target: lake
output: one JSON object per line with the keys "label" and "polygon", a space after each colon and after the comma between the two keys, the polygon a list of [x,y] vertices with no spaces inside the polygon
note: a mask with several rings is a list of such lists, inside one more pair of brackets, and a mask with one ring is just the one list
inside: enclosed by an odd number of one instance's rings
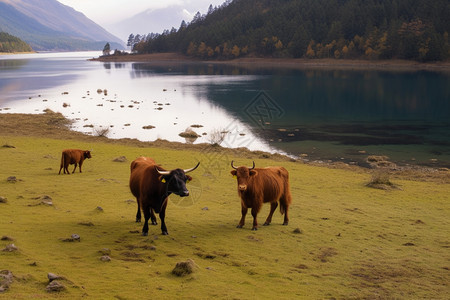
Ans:
{"label": "lake", "polygon": [[[74,120],[73,129],[90,134],[106,133],[109,138],[135,138],[145,141],[160,139],[190,143],[212,143],[221,142],[222,146],[235,148],[239,147],[291,155],[308,160],[341,161],[364,165],[368,155],[387,155],[393,161],[403,164],[415,164],[450,167],[450,73],[426,71],[328,70],[321,69],[245,68],[221,64],[194,62],[189,63],[173,62],[164,65],[156,63],[105,63],[86,59],[100,56],[100,52],[79,52],[75,53],[49,53],[0,56],[0,113],[39,113],[48,108]],[[196,132],[199,138],[184,138],[178,135],[189,128]]]}

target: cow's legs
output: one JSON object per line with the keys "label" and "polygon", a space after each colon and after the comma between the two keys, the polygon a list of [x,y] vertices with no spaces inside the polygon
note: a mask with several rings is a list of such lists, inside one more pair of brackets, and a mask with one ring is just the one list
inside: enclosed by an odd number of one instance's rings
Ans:
{"label": "cow's legs", "polygon": [[253,207],[251,211],[251,213],[253,217],[253,225],[252,230],[255,231],[258,229],[257,216],[259,209],[257,207]]}
{"label": "cow's legs", "polygon": [[82,173],[82,172],[81,168],[83,163],[81,160],[79,163],[79,172]]}
{"label": "cow's legs", "polygon": [[156,217],[154,213],[154,210],[152,209],[150,209],[150,215],[151,213],[150,217],[152,222],[152,225],[157,225],[157,221]]}
{"label": "cow's legs", "polygon": [[72,173],[74,173],[77,167],[77,163],[76,162]]}
{"label": "cow's legs", "polygon": [[137,200],[137,209],[136,218],[136,222],[141,222],[141,212],[140,207],[139,200]]}
{"label": "cow's legs", "polygon": [[289,206],[286,206],[285,210],[284,219],[283,225],[288,225],[289,221],[288,212]]}
{"label": "cow's legs", "polygon": [[[165,213],[167,205],[167,201],[168,199],[166,198],[159,214],[159,215],[161,222],[161,227],[162,235],[168,235],[167,226],[166,228],[165,219]],[[156,218],[155,219],[156,221]]]}
{"label": "cow's legs", "polygon": [[144,215],[144,224],[142,230],[142,234],[143,236],[147,236],[148,234],[148,221],[150,218],[150,208],[149,206],[145,206],[143,207],[142,207]]}
{"label": "cow's legs", "polygon": [[245,224],[245,219],[248,209],[246,206],[245,208],[242,204],[241,211],[242,216],[240,221],[238,225],[237,224],[237,228],[242,228]]}
{"label": "cow's legs", "polygon": [[271,221],[272,221],[272,217],[274,212],[278,206],[278,202],[272,202],[271,205],[270,212],[264,224],[264,226],[266,226],[270,225]]}

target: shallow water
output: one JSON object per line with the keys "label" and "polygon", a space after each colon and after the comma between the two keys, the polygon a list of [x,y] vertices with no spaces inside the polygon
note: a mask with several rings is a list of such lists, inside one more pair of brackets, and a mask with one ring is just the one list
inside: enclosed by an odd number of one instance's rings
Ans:
{"label": "shallow water", "polygon": [[[195,143],[215,143],[227,132],[221,145],[229,147],[245,147],[255,150],[286,153],[314,160],[340,160],[362,164],[368,154],[383,154],[398,162],[442,166],[450,166],[450,77],[448,73],[422,71],[408,72],[303,70],[291,70],[275,68],[240,68],[232,66],[198,63],[169,63],[164,65],[148,63],[105,63],[86,60],[100,53],[85,52],[81,53],[65,53],[0,56],[0,109],[4,112],[38,113],[49,108],[75,120],[74,130],[93,134],[107,128],[110,139],[126,137],[149,141],[157,139]],[[178,135],[191,125],[200,125],[192,129],[201,136],[194,141]],[[142,128],[150,125],[155,127],[151,129]]]}

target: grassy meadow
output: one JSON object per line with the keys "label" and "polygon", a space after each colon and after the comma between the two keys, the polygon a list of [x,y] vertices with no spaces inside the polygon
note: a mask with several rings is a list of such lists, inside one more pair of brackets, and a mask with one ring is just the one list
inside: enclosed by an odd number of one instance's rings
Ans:
{"label": "grassy meadow", "polygon": [[[274,157],[265,158],[258,153],[232,156],[232,152],[207,152],[186,147],[160,147],[137,145],[92,138],[51,138],[44,136],[9,135],[0,133],[0,197],[7,198],[6,203],[0,203],[0,237],[9,236],[13,241],[0,240],[0,270],[10,270],[15,276],[8,290],[0,294],[0,299],[56,298],[117,299],[172,299],[176,298],[199,299],[431,299],[448,299],[450,276],[450,185],[448,181],[427,181],[396,177],[391,180],[400,188],[384,190],[366,187],[372,175],[365,170],[318,167]],[[141,155],[150,156],[167,169],[192,167],[199,160],[203,163],[192,173],[193,181],[187,185],[193,195],[183,199],[170,195],[166,216],[169,235],[163,237],[159,226],[150,226],[149,237],[141,236],[142,223],[135,223],[136,202],[128,188],[129,166],[133,159]],[[244,228],[236,229],[240,216],[240,204],[235,181],[229,173],[231,158],[238,165],[250,165],[253,159],[257,166],[282,165],[289,171],[293,198],[289,226],[282,226],[283,218],[277,210],[270,226],[261,226],[258,231],[251,231],[252,216],[248,214]],[[58,175],[61,151],[65,148],[92,149],[93,158],[84,162],[82,174]],[[177,262],[188,259],[194,260],[198,267],[195,272],[179,278],[171,273]],[[54,293],[46,292],[48,272],[63,276],[66,290]],[[271,207],[267,203],[260,212],[258,222],[262,225]],[[1,250],[13,243],[19,250],[10,252]],[[73,234],[79,234],[80,241],[66,242]],[[110,254],[111,262],[99,260],[104,253]],[[52,205],[44,204],[45,195],[51,198]],[[113,161],[120,156],[126,156],[126,162]],[[9,176],[17,177],[16,183],[6,181]]]}

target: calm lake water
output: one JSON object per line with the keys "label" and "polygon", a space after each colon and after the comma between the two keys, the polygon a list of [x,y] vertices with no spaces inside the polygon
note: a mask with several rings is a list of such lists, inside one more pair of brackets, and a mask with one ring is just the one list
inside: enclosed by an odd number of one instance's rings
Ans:
{"label": "calm lake water", "polygon": [[[450,74],[443,72],[415,71],[411,72],[363,71],[296,70],[277,68],[246,68],[204,63],[171,63],[163,65],[155,63],[103,63],[86,60],[101,54],[96,52],[33,54],[0,56],[0,113],[40,113],[47,108],[60,112],[74,121],[73,129],[91,134],[104,128],[109,128],[108,138],[128,137],[146,141],[161,139],[191,143],[212,143],[224,135],[222,146],[247,148],[293,155],[313,160],[354,162],[362,165],[369,154],[384,155],[399,163],[444,166],[450,167]],[[190,127],[201,136],[195,140],[182,138],[178,134]]]}

